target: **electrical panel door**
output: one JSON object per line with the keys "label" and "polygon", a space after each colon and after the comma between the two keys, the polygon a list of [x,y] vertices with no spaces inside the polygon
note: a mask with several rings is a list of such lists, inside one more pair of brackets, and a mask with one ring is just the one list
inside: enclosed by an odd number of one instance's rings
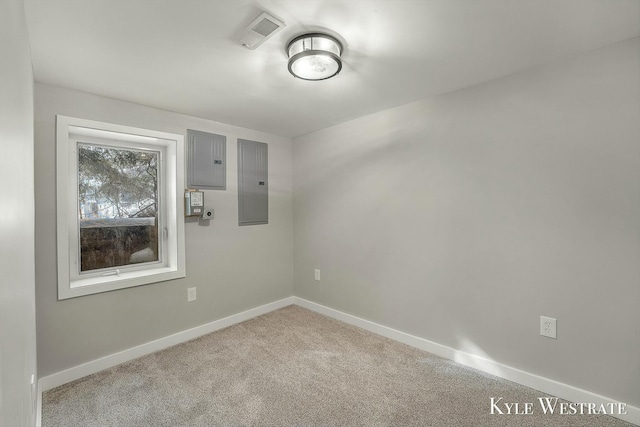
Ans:
{"label": "electrical panel door", "polygon": [[226,136],[188,129],[187,131],[188,153],[188,158],[187,187],[192,188],[218,190],[226,190]]}
{"label": "electrical panel door", "polygon": [[238,188],[239,210],[239,225],[245,225],[268,224],[268,145],[264,143],[242,139],[238,139]]}

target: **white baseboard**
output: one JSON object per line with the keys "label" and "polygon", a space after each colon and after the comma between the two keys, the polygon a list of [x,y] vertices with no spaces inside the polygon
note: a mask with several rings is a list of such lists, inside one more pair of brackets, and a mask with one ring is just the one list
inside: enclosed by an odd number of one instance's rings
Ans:
{"label": "white baseboard", "polygon": [[41,427],[42,423],[42,394],[43,392],[40,385],[40,382],[38,381],[37,389],[36,406],[36,427]]}
{"label": "white baseboard", "polygon": [[283,299],[267,304],[193,328],[180,332],[116,353],[108,355],[56,373],[40,378],[39,385],[41,391],[46,391],[75,380],[148,354],[188,341],[209,333],[231,326],[289,305],[294,303],[293,297],[288,297]]}
{"label": "white baseboard", "polygon": [[[267,313],[292,304],[300,306],[388,338],[457,362],[462,364],[532,388],[547,394],[574,402],[584,402],[600,404],[616,403],[616,400],[508,366],[481,356],[458,350],[369,321],[298,297],[289,297],[233,315],[116,353],[43,377],[38,382],[37,427],[41,427],[42,392],[59,386],[83,377],[151,353],[194,339],[198,337]],[[640,426],[640,408],[627,405],[627,415],[616,415],[616,417]]]}
{"label": "white baseboard", "polygon": [[[457,362],[462,364],[496,376],[572,402],[579,402],[601,404],[618,403],[616,400],[547,378],[526,372],[477,355],[455,349],[378,324],[313,302],[294,296],[294,304],[385,337]],[[640,426],[640,408],[634,406],[626,405],[626,415],[615,415],[615,417]]]}

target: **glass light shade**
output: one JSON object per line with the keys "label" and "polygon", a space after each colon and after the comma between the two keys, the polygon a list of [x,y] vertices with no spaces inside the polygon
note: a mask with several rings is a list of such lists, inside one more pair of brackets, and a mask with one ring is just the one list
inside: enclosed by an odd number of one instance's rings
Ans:
{"label": "glass light shade", "polygon": [[296,77],[306,80],[323,80],[334,76],[340,72],[342,65],[340,56],[342,52],[342,46],[338,40],[330,36],[323,34],[316,33],[312,34],[306,34],[295,38],[288,44],[287,53],[289,58],[288,67],[290,73]]}

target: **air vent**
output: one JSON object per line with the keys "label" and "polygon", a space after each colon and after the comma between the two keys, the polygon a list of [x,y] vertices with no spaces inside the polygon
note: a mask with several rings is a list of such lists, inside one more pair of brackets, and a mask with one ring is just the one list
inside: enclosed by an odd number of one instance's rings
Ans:
{"label": "air vent", "polygon": [[280,30],[280,29],[286,25],[281,21],[266,12],[262,12],[247,28],[246,32],[240,41],[245,47],[254,50]]}

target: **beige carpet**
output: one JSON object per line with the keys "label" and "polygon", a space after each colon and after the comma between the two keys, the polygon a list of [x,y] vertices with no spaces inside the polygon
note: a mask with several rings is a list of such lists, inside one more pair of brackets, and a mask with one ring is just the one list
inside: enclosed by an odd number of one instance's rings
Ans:
{"label": "beige carpet", "polygon": [[[296,306],[291,306],[162,351],[89,376],[46,392],[43,398],[43,427],[98,426],[631,426],[610,416],[543,415],[537,401],[546,394],[501,379],[395,342]],[[535,402],[534,415],[490,415],[490,397],[503,397],[506,402]]]}

